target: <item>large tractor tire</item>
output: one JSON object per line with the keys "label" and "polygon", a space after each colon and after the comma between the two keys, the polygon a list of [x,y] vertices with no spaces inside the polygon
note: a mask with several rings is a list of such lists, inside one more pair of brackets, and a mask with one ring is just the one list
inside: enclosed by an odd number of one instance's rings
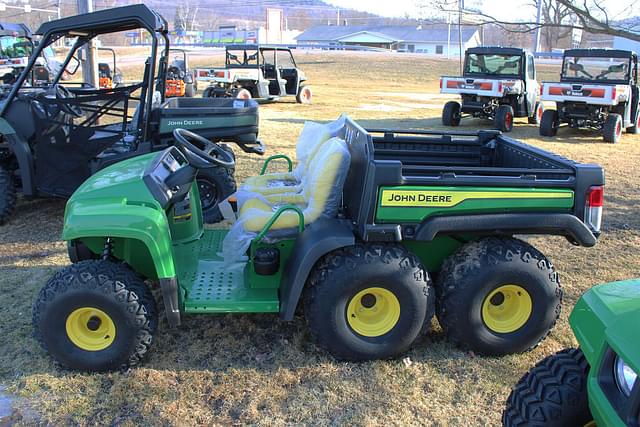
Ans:
{"label": "large tractor tire", "polygon": [[542,115],[540,123],[539,132],[540,136],[551,137],[556,136],[559,126],[559,118],[557,110],[545,110]]}
{"label": "large tractor tire", "polygon": [[190,84],[186,84],[185,89],[185,97],[187,97],[191,98],[195,96],[195,91],[194,84],[192,83]]}
{"label": "large tractor tire", "polygon": [[236,182],[232,171],[224,167],[223,166],[199,170],[196,178],[202,207],[203,219],[205,223],[211,224],[219,222],[224,218],[219,208],[219,203],[235,192],[237,188]]}
{"label": "large tractor tire", "polygon": [[529,124],[540,125],[544,111],[544,105],[539,101],[535,103],[534,112],[533,116],[528,117],[528,122]]}
{"label": "large tractor tire", "polygon": [[305,85],[301,85],[296,96],[296,101],[301,104],[310,104],[312,103],[313,93],[312,94],[311,86]]}
{"label": "large tractor tire", "polygon": [[16,196],[16,187],[11,172],[0,166],[0,225],[5,224],[10,218],[15,209],[17,197]]}
{"label": "large tractor tire", "polygon": [[587,381],[589,366],[581,350],[577,349],[565,349],[544,359],[521,378],[508,397],[502,419],[504,427],[547,427],[586,426],[593,420],[588,407]]}
{"label": "large tractor tire", "polygon": [[459,102],[453,101],[448,101],[444,106],[442,112],[442,124],[445,126],[459,126],[461,119],[461,106]]}
{"label": "large tractor tire", "polygon": [[509,105],[501,105],[497,108],[494,120],[494,124],[496,128],[503,132],[511,132],[513,128],[514,114],[513,108]]}
{"label": "large tractor tire", "polygon": [[417,258],[400,245],[384,244],[363,244],[337,250],[327,255],[317,264],[308,281],[304,297],[304,313],[312,335],[318,346],[326,350],[338,359],[359,361],[394,357],[406,351],[423,329],[424,324],[430,320],[434,312],[434,295],[428,274]]}
{"label": "large tractor tire", "polygon": [[466,244],[444,261],[436,284],[438,320],[450,341],[463,348],[487,355],[502,355],[525,351],[533,348],[546,337],[557,321],[561,307],[562,293],[557,275],[552,264],[537,250],[525,242],[512,238],[489,237]]}
{"label": "large tractor tire", "polygon": [[622,119],[621,115],[614,113],[610,113],[605,120],[603,131],[603,138],[605,142],[614,143],[618,143],[621,137],[622,133]]}
{"label": "large tractor tire", "polygon": [[103,371],[125,369],[137,365],[151,346],[158,321],[157,310],[152,294],[142,279],[124,264],[101,260],[89,260],[70,265],[56,273],[42,289],[33,308],[33,319],[34,335],[45,350],[59,363],[69,368],[84,371]]}

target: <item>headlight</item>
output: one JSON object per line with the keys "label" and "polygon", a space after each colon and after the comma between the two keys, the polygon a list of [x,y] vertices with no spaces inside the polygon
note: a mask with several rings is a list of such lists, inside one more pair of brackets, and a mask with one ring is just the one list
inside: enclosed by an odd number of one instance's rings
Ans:
{"label": "headlight", "polygon": [[629,397],[638,377],[636,372],[628,365],[618,356],[616,356],[614,367],[614,374],[616,382],[618,387],[625,396]]}

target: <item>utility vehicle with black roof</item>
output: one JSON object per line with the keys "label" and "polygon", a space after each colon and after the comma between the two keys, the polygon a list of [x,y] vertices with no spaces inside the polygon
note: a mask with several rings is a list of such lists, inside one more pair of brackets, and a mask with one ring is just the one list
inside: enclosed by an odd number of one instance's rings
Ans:
{"label": "utility vehicle with black roof", "polygon": [[[178,326],[185,317],[200,314],[272,313],[284,321],[292,321],[301,306],[314,342],[340,360],[364,360],[395,357],[406,352],[422,331],[428,330],[434,311],[449,340],[461,347],[493,356],[524,351],[536,346],[555,324],[563,304],[559,276],[549,258],[518,235],[564,235],[571,244],[589,247],[596,245],[602,212],[603,171],[598,165],[580,164],[490,131],[468,133],[366,130],[345,116],[329,124],[306,123],[296,145],[297,166],[284,154],[266,159],[260,174],[247,178],[238,189],[235,214],[217,228],[204,229],[196,179],[201,170],[235,161],[219,146],[214,157],[200,149],[207,139],[186,130],[174,129],[177,144],[158,153],[139,156],[111,166],[90,177],[67,202],[62,239],[67,240],[72,265],[62,269],[44,286],[34,306],[34,329],[44,348],[63,365],[80,370],[110,370],[136,365],[150,347],[158,325]],[[159,286],[167,322],[162,321],[149,286]],[[285,159],[288,169],[266,173]]]}
{"label": "utility vehicle with black roof", "polygon": [[[37,32],[41,39],[24,70],[12,86],[0,89],[0,223],[7,221],[14,210],[17,190],[27,198],[44,197],[68,197],[92,174],[121,160],[164,149],[174,142],[172,131],[177,127],[195,129],[211,141],[226,141],[234,143],[246,151],[261,154],[265,149],[257,138],[258,128],[258,106],[254,101],[246,100],[164,98],[168,61],[160,53],[168,51],[167,22],[158,14],[141,4],[105,10],[43,23]],[[144,29],[151,37],[150,55],[144,64],[142,79],[108,89],[93,87],[80,74],[78,57],[84,45],[99,35]],[[236,190],[232,168],[209,168],[198,176],[206,222],[218,221],[221,217],[217,204]],[[62,65],[50,81],[37,87],[29,83],[40,54],[61,39],[73,40]],[[74,81],[61,81],[65,72],[74,75]]]}
{"label": "utility vehicle with black roof", "polygon": [[166,56],[168,57],[168,67],[166,85],[166,97],[194,97],[197,90],[197,82],[194,78],[194,72],[189,67],[188,58],[188,54],[186,50],[182,49],[171,48]]}
{"label": "utility vehicle with black roof", "polygon": [[[8,23],[0,23],[0,73],[3,84],[11,85],[15,82],[19,74],[23,71],[27,64],[34,47],[33,35],[29,27],[24,24]],[[37,61],[30,79],[30,84],[37,85],[48,82],[50,77],[51,72],[56,71],[60,65],[55,59],[55,54],[50,48],[43,51],[42,55]]]}
{"label": "utility vehicle with black roof", "polygon": [[602,132],[604,142],[618,143],[624,130],[633,134],[638,133],[640,116],[639,107],[640,98],[638,84],[638,57],[633,51],[611,49],[569,49],[563,53],[563,63],[559,82],[543,82],[542,100],[556,102],[556,110],[547,110],[543,115],[540,126],[540,135],[551,137],[556,135],[561,125],[565,124],[572,128],[587,128]]}
{"label": "utility vehicle with black roof", "polygon": [[544,110],[543,104],[538,100],[539,91],[534,56],[524,49],[500,47],[476,47],[465,50],[463,77],[444,76],[440,80],[440,89],[442,94],[459,94],[462,102],[450,101],[445,104],[442,113],[442,123],[446,126],[458,126],[463,117],[474,117],[492,120],[496,129],[509,133],[513,127],[514,118],[527,117],[529,124],[539,124]]}
{"label": "utility vehicle with black roof", "polygon": [[225,49],[225,66],[221,68],[200,68],[196,70],[196,80],[210,85],[203,91],[203,97],[230,97],[242,99],[256,98],[266,100],[274,100],[289,96],[295,97],[298,103],[309,104],[312,100],[312,91],[305,74],[296,64],[291,49],[279,46],[261,45],[227,45]]}
{"label": "utility vehicle with black roof", "polygon": [[523,376],[509,396],[503,415],[503,426],[508,427],[524,426],[535,427],[593,426],[632,427],[640,426],[640,382],[637,377],[640,372],[640,342],[637,337],[637,326],[640,315],[640,278],[594,286],[579,299],[568,319],[579,347],[564,349],[544,359]]}

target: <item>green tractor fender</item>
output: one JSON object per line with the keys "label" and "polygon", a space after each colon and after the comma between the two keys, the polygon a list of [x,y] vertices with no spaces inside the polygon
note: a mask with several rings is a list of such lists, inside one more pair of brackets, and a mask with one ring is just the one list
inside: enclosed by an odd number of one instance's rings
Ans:
{"label": "green tractor fender", "polygon": [[29,144],[24,140],[18,134],[8,121],[4,118],[0,117],[0,133],[2,137],[8,144],[17,160],[21,175],[22,189],[23,194],[27,197],[35,196],[36,192],[34,168],[34,159]]}
{"label": "green tractor fender", "polygon": [[355,237],[349,221],[330,219],[320,219],[305,228],[296,240],[292,252],[292,256],[288,261],[283,273],[281,292],[280,317],[284,320],[293,320],[295,311],[310,273],[318,261],[325,255],[337,249],[355,244]]}
{"label": "green tractor fender", "polygon": [[[82,240],[94,253],[100,253],[106,238],[113,238],[113,250],[114,256],[127,262],[138,272],[149,278],[167,279],[176,277],[169,227],[165,215],[154,206],[127,204],[126,200],[100,203],[100,209],[95,209],[96,201],[91,199],[90,203],[86,201],[69,201],[65,214],[65,224],[62,237],[65,241]],[[146,248],[146,253],[139,249]]]}

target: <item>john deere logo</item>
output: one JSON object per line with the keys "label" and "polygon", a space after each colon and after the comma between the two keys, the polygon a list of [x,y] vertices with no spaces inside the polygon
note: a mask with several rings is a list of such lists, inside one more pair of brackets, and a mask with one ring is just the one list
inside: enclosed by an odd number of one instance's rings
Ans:
{"label": "john deere logo", "polygon": [[169,120],[167,124],[169,126],[195,126],[202,125],[205,123],[201,120]]}
{"label": "john deere logo", "polygon": [[466,200],[477,199],[551,199],[566,198],[571,199],[573,196],[572,192],[548,191],[466,191],[440,190],[406,190],[384,189],[381,194],[380,207],[452,207]]}

